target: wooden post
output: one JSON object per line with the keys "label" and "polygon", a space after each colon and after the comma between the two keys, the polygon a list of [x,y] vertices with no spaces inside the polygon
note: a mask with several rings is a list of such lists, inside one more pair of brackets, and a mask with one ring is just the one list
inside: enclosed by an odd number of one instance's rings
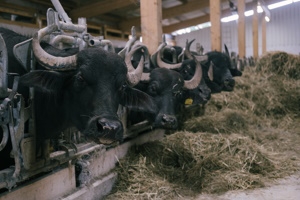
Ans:
{"label": "wooden post", "polygon": [[258,16],[257,9],[257,5],[256,3],[253,7],[253,12],[254,10],[252,21],[252,27],[253,43],[253,56],[255,60],[258,58]]}
{"label": "wooden post", "polygon": [[240,58],[242,58],[244,57],[246,53],[245,52],[245,14],[244,16],[245,8],[245,0],[239,0],[238,3],[238,13],[239,17],[238,22],[238,53]]}
{"label": "wooden post", "polygon": [[220,0],[210,0],[210,13],[211,31],[211,50],[221,51],[221,23],[220,19],[221,15],[221,5]]}
{"label": "wooden post", "polygon": [[162,0],[142,0],[140,1],[141,23],[142,41],[148,48],[150,54],[153,54],[157,49],[159,45],[162,41]]}
{"label": "wooden post", "polygon": [[265,54],[267,50],[266,47],[266,21],[264,17],[262,19],[262,54]]}

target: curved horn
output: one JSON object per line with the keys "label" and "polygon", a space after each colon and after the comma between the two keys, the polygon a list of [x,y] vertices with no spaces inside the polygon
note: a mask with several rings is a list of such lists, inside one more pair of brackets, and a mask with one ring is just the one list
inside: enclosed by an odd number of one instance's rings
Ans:
{"label": "curved horn", "polygon": [[184,60],[184,56],[185,48],[183,48],[181,52],[178,56],[178,61],[183,61]]}
{"label": "curved horn", "polygon": [[127,42],[125,46],[118,54],[120,56],[124,59],[125,59],[125,55],[130,51],[131,47],[137,39],[136,33],[135,26],[132,26],[131,31],[132,38],[128,41]]}
{"label": "curved horn", "polygon": [[194,38],[193,41],[192,39],[189,43],[187,39],[186,41],[186,45],[184,55],[187,56],[188,59],[193,59],[192,53],[190,52],[190,48],[191,44],[196,40]]}
{"label": "curved horn", "polygon": [[142,56],[139,63],[136,69],[132,66],[131,59],[131,58],[134,54],[137,51],[144,48],[144,46],[142,45],[137,45],[133,48],[132,48],[130,52],[126,54],[125,61],[127,68],[128,68],[127,79],[129,83],[132,87],[136,85],[140,81],[143,71],[144,63],[144,59]]}
{"label": "curved horn", "polygon": [[132,48],[135,48],[135,46],[140,46],[138,45],[142,46],[143,51],[144,53],[143,52],[144,60],[144,66],[146,69],[150,69],[150,56],[149,51],[147,47],[148,46],[146,46],[142,43],[140,41],[136,41],[134,45],[133,44]]}
{"label": "curved horn", "polygon": [[146,82],[150,80],[150,73],[147,73],[143,72],[142,74],[141,81],[145,81]]}
{"label": "curved horn", "polygon": [[170,64],[163,61],[162,62],[161,55],[161,50],[167,45],[166,43],[162,43],[159,47],[156,53],[153,55],[155,59],[155,55],[156,57],[156,62],[158,67],[170,69],[176,69],[181,67],[182,63]]}
{"label": "curved horn", "polygon": [[45,51],[44,51],[40,45],[40,42],[43,37],[57,30],[59,30],[58,29],[57,25],[53,24],[51,25],[39,30],[38,32],[34,34],[32,42],[32,46],[33,52],[38,62],[43,66],[48,69],[60,71],[72,70],[76,69],[76,65],[77,55],[74,55],[66,57],[57,57],[49,54]]}
{"label": "curved horn", "polygon": [[197,61],[201,62],[208,59],[208,56],[206,55],[192,55],[191,50],[190,52],[190,48],[191,44],[196,40],[194,39],[191,41],[189,43],[187,39],[186,44],[186,45],[184,53],[185,57],[186,56],[188,57],[186,58],[193,59],[193,56]]}
{"label": "curved horn", "polygon": [[196,63],[196,67],[194,76],[190,80],[186,81],[185,79],[184,84],[184,88],[189,89],[195,89],[200,83],[202,76],[202,69],[200,63],[201,62],[198,62],[195,58],[194,60]]}

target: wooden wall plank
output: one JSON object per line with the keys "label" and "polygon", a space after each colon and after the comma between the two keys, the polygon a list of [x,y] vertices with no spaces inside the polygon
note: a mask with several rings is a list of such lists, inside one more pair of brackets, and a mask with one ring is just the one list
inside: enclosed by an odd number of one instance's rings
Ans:
{"label": "wooden wall plank", "polygon": [[11,200],[24,199],[29,200],[33,199],[48,200],[58,199],[76,189],[76,185],[75,178],[75,169],[74,165],[69,165],[69,167],[56,171],[51,172],[51,174],[46,175],[43,177],[28,183],[25,185],[12,190],[0,196],[0,200]]}

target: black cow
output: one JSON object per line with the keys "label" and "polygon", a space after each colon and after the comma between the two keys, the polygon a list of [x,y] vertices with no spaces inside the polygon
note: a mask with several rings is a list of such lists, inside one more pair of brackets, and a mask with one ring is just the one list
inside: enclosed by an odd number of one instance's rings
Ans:
{"label": "black cow", "polygon": [[[18,73],[21,77],[18,92],[26,96],[27,87],[35,87],[35,110],[36,128],[38,144],[42,141],[49,138],[57,138],[59,134],[67,128],[71,127],[75,127],[84,134],[88,136],[103,138],[107,138],[113,141],[122,141],[123,137],[123,126],[117,115],[117,111],[119,104],[129,107],[132,109],[147,112],[156,112],[156,105],[150,96],[145,93],[133,88],[129,87],[127,83],[127,69],[124,60],[116,54],[108,52],[100,48],[89,48],[77,52],[78,50],[60,50],[48,45],[43,45],[47,48],[43,50],[39,44],[45,30],[44,28],[34,35],[32,45],[35,56],[38,62],[35,70],[28,72],[17,62],[13,54],[13,49],[14,45],[28,39],[20,35],[7,29],[1,28],[0,32],[7,44],[9,60],[9,72],[14,73]],[[76,52],[77,54],[70,56],[70,52]]]}
{"label": "black cow", "polygon": [[[157,112],[150,115],[148,114],[145,115],[139,112],[138,114],[134,112],[130,111],[129,119],[133,122],[134,119],[139,120],[146,118],[152,123],[153,127],[159,128],[172,129],[176,129],[178,124],[175,114],[175,109],[176,103],[182,94],[184,83],[183,77],[179,73],[175,71],[163,68],[156,68],[151,71],[149,75],[149,79],[145,82],[142,81],[137,85],[135,87],[140,90],[144,91],[148,94],[153,97],[157,106]],[[140,116],[139,119],[136,118],[136,116]]]}
{"label": "black cow", "polygon": [[[202,78],[199,85],[196,88],[188,90],[184,90],[183,95],[183,100],[190,99],[193,101],[188,104],[205,104],[210,100],[211,96],[211,90],[208,86],[205,81],[206,78],[210,72],[205,72],[202,67]],[[190,80],[193,76],[197,65],[200,65],[200,62],[195,59],[188,59],[183,61],[183,66],[179,69],[179,73],[183,76],[184,80]]]}
{"label": "black cow", "polygon": [[[188,97],[185,94],[192,90],[196,90],[200,83],[202,78],[202,70],[200,65],[197,65],[193,74],[186,81],[184,78],[177,70],[186,66],[190,64],[190,60],[186,60],[182,62],[176,63],[166,63],[162,60],[161,51],[163,48],[167,46],[166,43],[162,43],[158,48],[156,52],[152,56],[152,61],[156,61],[154,65],[156,64],[158,68],[155,69],[150,72],[149,84],[148,86],[147,93],[149,94],[156,100],[159,112],[156,116],[155,123],[156,126],[160,126],[162,122],[163,127],[171,128],[172,129],[176,129],[178,124],[176,116],[177,112],[178,105],[183,104],[185,99]],[[173,127],[173,121],[177,123]],[[167,125],[170,124],[170,127]]]}
{"label": "black cow", "polygon": [[[173,47],[164,48],[163,51],[163,55],[162,59],[163,63],[158,63],[163,67],[165,67],[166,63],[175,65],[181,61],[179,60],[183,60],[181,63],[180,67],[173,67],[174,70],[176,70],[183,76],[184,80],[189,80],[194,76],[195,72],[196,66],[201,66],[200,63],[201,62],[207,58],[206,56],[200,56],[196,57],[196,53],[191,52],[192,55],[187,56],[184,49],[182,47],[178,46],[171,46]],[[209,76],[208,72],[209,73],[211,73],[212,69],[208,71],[203,71],[203,68],[202,70],[202,76],[201,80],[199,84],[196,88],[187,90],[184,90],[183,93],[182,98],[183,102],[187,99],[188,99],[192,100],[192,104],[206,104],[210,98],[211,96],[211,91],[209,87],[207,85],[204,79],[204,77]],[[191,43],[187,43],[186,49],[188,49],[188,51]],[[178,59],[174,59],[175,56]]]}
{"label": "black cow", "polygon": [[209,88],[211,89],[212,93],[218,93],[222,91],[233,91],[235,85],[235,81],[229,69],[230,69],[231,63],[230,58],[225,54],[221,52],[216,51],[212,51],[205,54],[205,55],[209,56],[208,57],[207,61],[201,63],[202,68],[205,74],[207,73],[212,65],[213,69],[213,76],[212,80],[207,77],[205,77],[205,81]]}
{"label": "black cow", "polygon": [[[205,56],[207,56],[205,60],[202,59],[204,55],[198,55],[194,52],[190,52],[189,48],[191,44],[194,40],[190,41],[192,42],[187,43],[187,44],[184,55],[189,58],[193,56],[201,62],[204,77],[203,77],[207,85],[211,90],[212,93],[218,93],[222,91],[231,91],[234,89],[235,81],[230,71],[231,67],[233,69],[231,60],[228,54],[216,51],[211,51],[206,53]],[[208,72],[212,71],[212,73]]]}
{"label": "black cow", "polygon": [[[148,114],[141,117],[142,113],[138,113],[130,111],[128,119],[133,123],[138,122],[146,118],[152,123],[153,127],[169,129],[176,129],[178,125],[176,114],[176,106],[182,102],[182,95],[185,90],[193,89],[197,87],[201,79],[202,75],[201,67],[199,66],[196,71],[193,75],[190,80],[186,81],[183,78],[181,74],[174,70],[167,68],[175,68],[179,67],[185,63],[178,63],[174,64],[168,63],[166,67],[160,65],[162,61],[161,60],[160,50],[166,45],[163,42],[158,49],[157,52],[151,55],[150,69],[145,69],[141,81],[135,87],[140,90],[144,91],[151,96],[152,96],[155,101],[157,108],[157,113],[150,115]],[[144,55],[143,52],[139,52],[137,57],[134,59],[139,60],[141,55]],[[133,45],[132,49],[139,45],[143,45],[138,43]]]}

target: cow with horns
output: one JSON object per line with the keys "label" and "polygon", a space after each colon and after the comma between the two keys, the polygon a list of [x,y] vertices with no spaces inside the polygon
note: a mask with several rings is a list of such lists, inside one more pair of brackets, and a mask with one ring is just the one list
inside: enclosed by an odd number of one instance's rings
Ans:
{"label": "cow with horns", "polygon": [[[218,93],[222,91],[233,91],[235,85],[235,81],[231,73],[230,69],[233,68],[231,60],[228,54],[216,51],[212,51],[208,52],[204,55],[199,55],[195,52],[190,52],[190,46],[194,40],[188,42],[187,40],[185,49],[183,49],[181,57],[184,57],[180,59],[190,58],[194,58],[193,57],[197,60],[201,62],[203,73],[203,77],[207,86],[211,89],[211,93]],[[192,73],[195,71],[194,66],[186,70],[191,72],[188,73]]]}
{"label": "cow with horns", "polygon": [[[184,80],[191,80],[195,73],[195,69],[200,66],[202,73],[202,77],[197,87],[188,90],[184,90],[182,97],[183,103],[192,104],[200,105],[198,104],[205,105],[211,97],[211,89],[207,85],[205,81],[206,77],[212,77],[212,68],[211,66],[207,72],[200,64],[207,59],[206,55],[197,56],[195,55],[189,54],[188,58],[186,55],[183,58],[183,54],[186,50],[181,47],[177,46],[170,46],[168,45],[161,49],[162,53],[162,57],[156,63],[162,67],[167,68],[171,68],[179,72],[183,76]],[[178,64],[175,63],[182,63],[182,65]],[[171,66],[177,66],[175,67],[169,67]]]}
{"label": "cow with horns", "polygon": [[185,61],[185,62],[173,64],[168,64],[164,63],[161,59],[161,51],[166,45],[165,41],[162,43],[154,54],[150,56],[148,52],[147,47],[140,43],[133,40],[127,44],[123,51],[119,52],[121,56],[127,47],[127,53],[129,48],[134,49],[143,46],[143,51],[138,54],[138,56],[135,56],[135,62],[140,59],[141,56],[144,56],[149,64],[149,65],[145,67],[141,80],[135,87],[136,88],[143,91],[152,96],[156,104],[157,108],[157,113],[153,114],[146,114],[146,116],[139,112],[135,112],[129,111],[129,118],[133,123],[140,122],[138,120],[147,119],[151,122],[152,126],[157,128],[174,129],[178,128],[178,123],[176,115],[176,108],[178,104],[182,103],[183,93],[186,90],[190,90],[196,88],[199,84],[201,80],[202,74],[202,70],[199,63],[196,68],[196,70],[193,76],[190,80],[184,80],[181,74],[174,70],[175,69],[187,64],[189,63]]}
{"label": "cow with horns", "polygon": [[[130,86],[137,84],[141,76],[138,70],[128,70],[124,61],[121,57],[114,53],[109,52],[99,48],[87,48],[80,51],[77,49],[67,49],[61,50],[54,47],[41,41],[44,36],[58,29],[56,25],[52,25],[39,30],[33,37],[32,44],[32,48],[35,58],[38,62],[34,70],[27,72],[16,59],[13,54],[13,47],[20,42],[27,40],[27,38],[14,32],[4,28],[0,28],[0,33],[6,43],[8,54],[8,73],[17,73],[21,76],[18,89],[18,93],[23,95],[28,101],[28,87],[32,87],[36,89],[34,93],[34,114],[36,121],[37,144],[41,144],[46,139],[53,138],[57,138],[61,132],[70,127],[75,127],[85,135],[100,138],[111,141],[122,141],[123,137],[123,126],[117,115],[117,111],[119,104],[138,111],[156,113],[156,105],[150,96]],[[9,80],[8,86],[11,87],[12,82]],[[0,160],[3,160],[1,152]]]}

